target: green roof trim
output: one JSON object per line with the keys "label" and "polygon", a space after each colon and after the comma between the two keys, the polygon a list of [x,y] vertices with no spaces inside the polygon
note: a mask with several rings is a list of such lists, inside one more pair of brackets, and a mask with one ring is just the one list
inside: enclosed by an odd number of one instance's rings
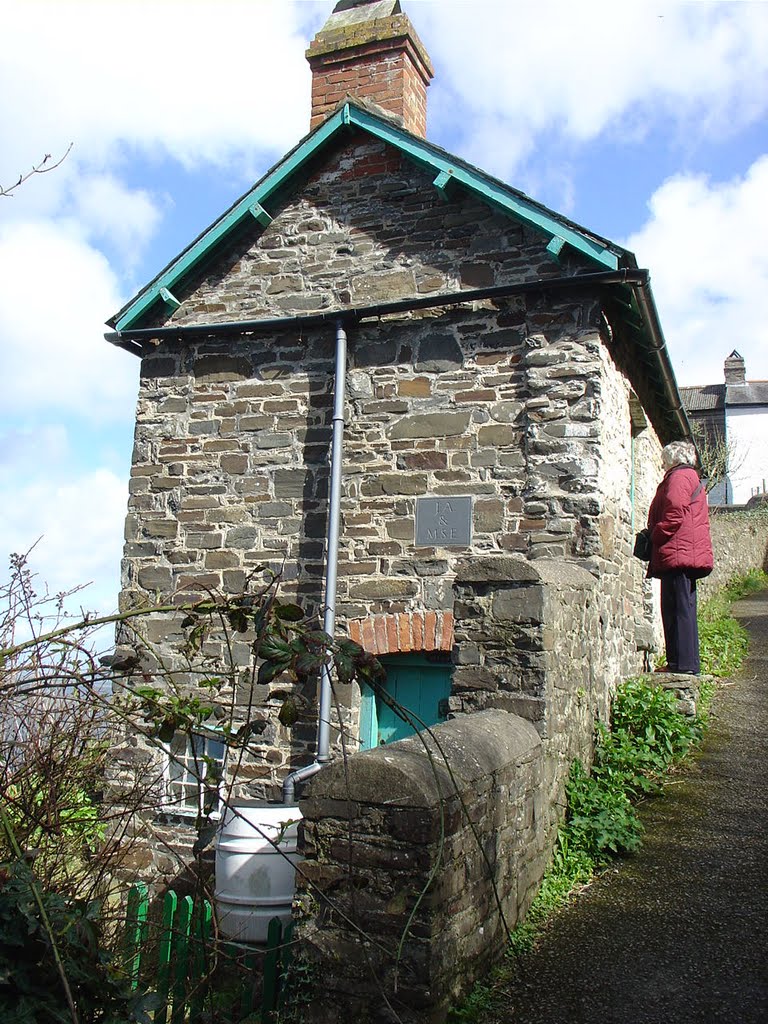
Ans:
{"label": "green roof trim", "polygon": [[546,247],[546,250],[549,255],[554,261],[559,263],[561,253],[566,243],[564,238],[557,235],[554,235]]}
{"label": "green roof trim", "polygon": [[441,171],[433,181],[433,185],[440,195],[441,199],[446,200],[448,199],[448,188],[453,179],[451,173],[447,171]]}
{"label": "green roof trim", "polygon": [[171,293],[169,289],[164,287],[160,289],[160,297],[170,311],[172,312],[181,307],[181,302]]}
{"label": "green roof trim", "polygon": [[254,202],[250,208],[250,212],[257,222],[266,227],[272,222],[273,218],[258,202]]}
{"label": "green roof trim", "polygon": [[347,102],[303,140],[227,211],[205,231],[107,323],[119,332],[139,326],[142,319],[159,301],[171,307],[174,285],[205,259],[245,221],[253,217],[262,227],[270,224],[269,200],[276,193],[285,190],[291,179],[330,141],[349,126],[354,126],[395,147],[414,162],[435,172],[433,185],[444,199],[449,189],[462,185],[502,212],[548,236],[548,252],[555,258],[559,257],[564,246],[568,245],[604,269],[617,270],[624,250],[587,232],[521,193],[380,116]]}

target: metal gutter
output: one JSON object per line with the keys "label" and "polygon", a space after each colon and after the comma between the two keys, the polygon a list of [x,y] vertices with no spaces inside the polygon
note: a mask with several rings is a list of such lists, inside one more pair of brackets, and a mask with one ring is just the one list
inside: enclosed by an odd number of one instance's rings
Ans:
{"label": "metal gutter", "polygon": [[647,271],[642,271],[643,279],[632,283],[635,295],[650,337],[650,349],[656,353],[664,387],[664,396],[667,400],[677,423],[686,438],[692,438],[692,428],[680,396],[660,323],[658,313],[650,287],[650,277]]}
{"label": "metal gutter", "polygon": [[143,355],[141,341],[241,335],[273,332],[290,328],[303,329],[321,326],[332,322],[346,326],[368,320],[420,310],[535,293],[595,287],[632,287],[644,325],[648,348],[655,356],[663,393],[675,424],[685,437],[692,437],[691,426],[681,400],[650,286],[649,272],[643,269],[626,268],[614,271],[602,271],[540,279],[480,289],[464,290],[360,307],[351,307],[306,315],[264,319],[132,329],[103,334],[107,341],[136,355]]}
{"label": "metal gutter", "polygon": [[[647,281],[647,271],[626,269],[614,271],[601,271],[576,275],[561,276],[479,289],[465,290],[360,307],[350,307],[312,314],[265,319],[133,329],[105,333],[104,338],[114,345],[127,348],[127,343],[158,339],[242,334],[267,332],[293,326],[303,328],[318,326],[331,322],[351,324],[367,319],[424,309],[531,293],[601,285],[632,285],[640,280]],[[127,349],[140,354],[134,347]]]}

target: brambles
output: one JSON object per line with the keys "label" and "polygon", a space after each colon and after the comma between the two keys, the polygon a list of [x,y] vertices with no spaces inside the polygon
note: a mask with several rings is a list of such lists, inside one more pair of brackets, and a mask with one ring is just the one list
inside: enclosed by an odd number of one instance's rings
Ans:
{"label": "brambles", "polygon": [[[44,1024],[71,1021],[87,1024],[117,1024],[144,1019],[140,995],[126,990],[118,948],[119,895],[116,879],[121,860],[131,855],[134,815],[164,806],[166,778],[151,757],[170,761],[170,784],[185,792],[199,785],[201,792],[192,855],[198,858],[213,839],[212,800],[218,800],[223,759],[208,752],[208,739],[235,751],[236,763],[265,730],[269,714],[289,728],[310,704],[298,690],[330,661],[337,681],[378,685],[384,672],[377,660],[347,639],[330,637],[307,618],[299,605],[279,600],[279,576],[261,567],[246,592],[233,596],[212,592],[193,603],[130,609],[111,616],[67,616],[65,595],[37,594],[26,556],[12,556],[9,581],[0,585],[0,1011],[4,1020]],[[142,634],[142,624],[153,615],[177,623],[178,661],[169,667]],[[126,736],[128,755],[135,754],[138,739],[143,745],[126,780],[117,789],[111,776],[115,736]],[[236,703],[233,695],[237,686],[251,692],[274,681],[269,703]],[[98,656],[99,630],[117,625],[121,642],[109,658]],[[251,649],[247,658],[233,657],[233,636]],[[208,642],[213,639],[221,657],[212,658]],[[30,970],[13,968],[18,956]]]}

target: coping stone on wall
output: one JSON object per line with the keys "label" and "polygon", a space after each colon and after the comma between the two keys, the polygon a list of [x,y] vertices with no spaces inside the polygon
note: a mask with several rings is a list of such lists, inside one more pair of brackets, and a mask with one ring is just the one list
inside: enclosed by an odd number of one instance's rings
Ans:
{"label": "coping stone on wall", "polygon": [[[421,738],[412,737],[381,747],[356,753],[346,762],[338,761],[326,767],[312,779],[301,802],[302,812],[309,817],[314,817],[313,808],[327,801],[347,800],[362,803],[393,806],[428,807],[455,792],[455,784],[445,767],[442,754],[424,733],[422,738],[430,745],[434,763],[429,762]],[[440,724],[434,728],[455,780],[467,788],[475,781],[490,776],[511,764],[526,762],[541,755],[541,740],[533,725],[516,715],[497,710],[488,710]]]}

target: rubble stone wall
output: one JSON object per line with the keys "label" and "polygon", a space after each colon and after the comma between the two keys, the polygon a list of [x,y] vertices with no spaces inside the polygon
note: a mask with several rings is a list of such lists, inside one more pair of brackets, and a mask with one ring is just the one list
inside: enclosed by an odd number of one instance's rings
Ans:
{"label": "rubble stone wall", "polygon": [[710,519],[714,556],[713,574],[698,583],[700,601],[706,598],[736,575],[743,575],[753,569],[768,571],[768,510],[743,512],[743,511],[710,510]]}
{"label": "rubble stone wall", "polygon": [[[339,1007],[360,1022],[389,1020],[382,992],[404,1022],[442,1021],[455,996],[467,988],[505,948],[508,934],[531,903],[547,859],[553,824],[551,811],[543,797],[541,740],[530,723],[501,711],[487,711],[438,726],[427,748],[416,737],[356,755],[319,773],[301,804],[304,860],[298,870],[299,902],[304,908],[298,931],[304,954],[322,975],[323,998],[307,1008],[307,1021],[332,1023],[338,1019]],[[359,954],[367,934],[375,937],[364,958]],[[393,953],[402,939],[402,954],[397,960]]]}
{"label": "rubble stone wall", "polygon": [[[543,738],[562,733],[572,715],[599,713],[618,678],[643,667],[652,640],[643,570],[630,556],[634,518],[645,520],[651,471],[660,447],[652,429],[633,423],[631,386],[614,360],[600,298],[591,288],[546,291],[379,318],[350,327],[338,598],[339,629],[366,622],[441,622],[439,650],[452,629],[454,715],[500,706],[531,720]],[[261,565],[282,573],[282,596],[299,600],[313,616],[321,609],[327,516],[334,352],[334,324],[324,328],[282,327],[229,337],[166,338],[144,346],[123,564],[121,607],[160,602],[187,603],[212,591],[238,594]],[[546,280],[580,270],[579,258],[566,251],[559,266],[548,258],[544,238],[458,189],[444,199],[426,174],[383,144],[354,137],[321,166],[311,167],[301,193],[271,210],[273,222],[237,236],[216,265],[199,268],[175,294],[181,306],[156,324],[179,325],[266,319],[534,279]],[[275,799],[286,772],[312,760],[315,737],[315,688],[280,678],[263,687],[254,682],[250,635],[210,638],[203,651],[211,670],[229,679],[219,698],[240,720],[257,710],[262,722],[231,791],[238,798]],[[472,497],[472,540],[466,549],[415,547],[414,520],[418,497]],[[198,678],[181,655],[180,616],[158,615],[143,625],[153,652],[144,663],[150,677],[164,664],[181,688],[194,689]],[[138,760],[152,767],[161,790],[160,754],[132,732],[115,745],[115,776],[129,776]],[[353,750],[358,736],[359,690],[340,685],[332,740],[337,754],[342,727]],[[555,641],[561,620],[570,622],[558,641],[568,658],[569,710],[548,717],[548,703],[563,660]],[[515,619],[520,582],[541,588],[533,618]],[[299,718],[290,728],[276,714],[287,694],[298,698]],[[573,562],[579,577],[543,578],[550,562]],[[179,824],[165,812],[158,827]]]}

